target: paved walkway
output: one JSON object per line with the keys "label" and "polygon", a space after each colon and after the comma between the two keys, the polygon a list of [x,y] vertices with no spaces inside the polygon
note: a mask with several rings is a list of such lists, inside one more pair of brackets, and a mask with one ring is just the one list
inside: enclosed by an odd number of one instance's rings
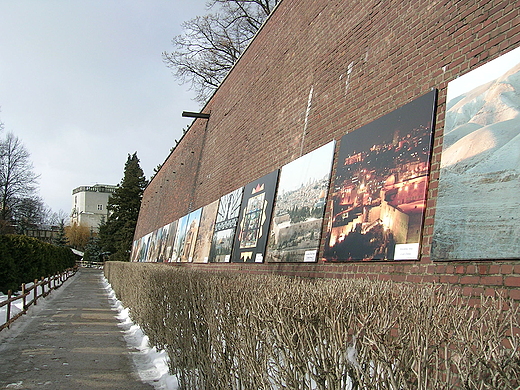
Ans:
{"label": "paved walkway", "polygon": [[101,271],[92,269],[80,269],[77,275],[47,297],[47,302],[23,318],[16,321],[12,329],[0,332],[0,389],[44,389],[61,390],[99,389],[150,390],[154,388],[140,381],[134,373],[133,363],[116,318],[117,312],[111,308],[106,291],[101,282]]}

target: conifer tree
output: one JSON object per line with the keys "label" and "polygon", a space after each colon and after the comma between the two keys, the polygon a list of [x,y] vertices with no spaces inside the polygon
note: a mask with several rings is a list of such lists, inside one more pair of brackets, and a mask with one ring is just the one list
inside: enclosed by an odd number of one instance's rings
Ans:
{"label": "conifer tree", "polygon": [[83,256],[84,261],[91,262],[95,262],[100,261],[102,252],[100,246],[99,241],[99,237],[91,230],[89,239],[85,247],[84,258]]}
{"label": "conifer tree", "polygon": [[124,170],[124,176],[118,187],[108,201],[108,208],[109,214],[105,223],[100,226],[99,233],[100,244],[104,252],[111,253],[110,260],[129,261],[132,242],[144,190],[147,184],[147,181],[139,164],[139,160],[136,152],[132,155],[128,155]]}
{"label": "conifer tree", "polygon": [[58,228],[58,232],[56,236],[53,241],[54,244],[59,246],[64,247],[67,245],[67,239],[65,231],[65,222],[63,218],[62,217],[59,221]]}

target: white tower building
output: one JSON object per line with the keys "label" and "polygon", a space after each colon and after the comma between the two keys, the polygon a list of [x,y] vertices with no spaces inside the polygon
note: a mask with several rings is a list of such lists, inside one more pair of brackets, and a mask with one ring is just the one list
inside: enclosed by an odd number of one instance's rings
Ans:
{"label": "white tower building", "polygon": [[108,213],[107,206],[109,197],[113,194],[117,187],[117,186],[112,185],[97,184],[93,186],[82,186],[75,188],[72,192],[72,201],[71,224],[86,226],[93,229],[97,233],[99,225],[103,219],[106,220]]}

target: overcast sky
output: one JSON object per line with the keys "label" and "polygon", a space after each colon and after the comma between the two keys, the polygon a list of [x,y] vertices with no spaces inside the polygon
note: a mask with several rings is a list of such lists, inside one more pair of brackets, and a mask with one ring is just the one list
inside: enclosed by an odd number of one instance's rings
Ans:
{"label": "overcast sky", "polygon": [[30,153],[36,173],[40,175],[40,194],[53,211],[71,212],[71,191],[80,185],[117,184],[122,179],[124,164],[129,153],[137,152],[147,179],[153,172],[153,168],[165,160],[174,142],[191,123],[190,119],[181,117],[182,110],[195,111],[200,109],[187,85],[181,86],[162,61],[161,53],[172,49],[171,39],[182,32],[181,23],[205,12],[205,0],[0,0],[0,119],[5,125],[4,133],[10,131],[19,137]]}

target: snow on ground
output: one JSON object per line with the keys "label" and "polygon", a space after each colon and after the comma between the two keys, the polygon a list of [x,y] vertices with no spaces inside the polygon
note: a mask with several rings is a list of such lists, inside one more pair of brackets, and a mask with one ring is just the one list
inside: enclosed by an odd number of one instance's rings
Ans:
{"label": "snow on ground", "polygon": [[[110,285],[104,277],[102,277],[102,283],[108,294],[112,308],[118,313],[116,317],[120,322],[118,325],[122,332],[130,352],[137,373],[142,382],[150,384],[157,390],[179,390],[178,381],[176,377],[168,374],[168,357],[165,351],[157,351],[156,348],[150,348],[148,342],[148,338],[139,327],[132,322],[129,316],[129,310],[123,307],[121,303],[115,296],[115,294]],[[61,288],[56,290],[45,299],[39,299],[37,306],[31,306],[28,310],[28,314],[17,319],[11,326],[9,330],[0,332],[0,341],[5,337],[13,338],[22,332],[26,323],[25,318],[35,316],[56,298],[64,289]],[[11,317],[22,310],[22,300],[18,300],[11,304]],[[0,308],[0,322],[4,324],[6,317],[7,305]],[[8,297],[0,292],[0,302],[6,300]],[[74,277],[72,277],[64,283],[70,282]]]}
{"label": "snow on ground", "polygon": [[128,308],[124,308],[121,302],[116,298],[115,294],[107,280],[103,276],[103,284],[108,293],[112,308],[119,313],[116,317],[120,322],[118,326],[122,329],[123,335],[127,344],[140,380],[151,385],[157,390],[176,390],[179,388],[177,377],[168,373],[168,357],[166,351],[157,351],[156,347],[150,348],[148,341],[148,337],[143,333],[139,326],[134,324],[130,318]]}
{"label": "snow on ground", "polygon": [[[11,303],[11,309],[10,318],[14,317],[17,314],[22,311],[23,305],[23,300],[19,299]],[[0,307],[0,324],[4,324],[7,320],[7,305]],[[0,303],[8,299],[7,295],[0,292]],[[26,288],[32,287],[33,283],[26,283]],[[21,294],[21,291],[12,294],[13,297]],[[33,297],[30,294],[27,298],[28,302]]]}

